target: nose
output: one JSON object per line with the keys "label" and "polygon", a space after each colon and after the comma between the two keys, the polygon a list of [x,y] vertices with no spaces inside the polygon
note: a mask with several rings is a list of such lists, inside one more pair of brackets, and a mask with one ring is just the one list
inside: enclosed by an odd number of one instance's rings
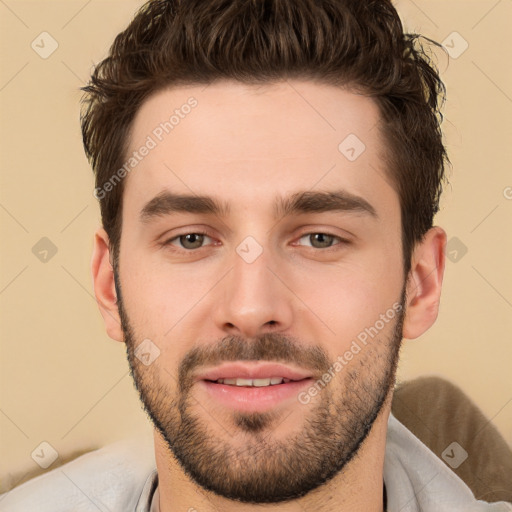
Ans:
{"label": "nose", "polygon": [[249,262],[237,253],[233,259],[233,267],[219,284],[214,319],[217,327],[227,334],[248,337],[254,337],[269,332],[285,331],[291,326],[293,319],[293,293],[282,270],[277,266],[266,250],[254,261]]}

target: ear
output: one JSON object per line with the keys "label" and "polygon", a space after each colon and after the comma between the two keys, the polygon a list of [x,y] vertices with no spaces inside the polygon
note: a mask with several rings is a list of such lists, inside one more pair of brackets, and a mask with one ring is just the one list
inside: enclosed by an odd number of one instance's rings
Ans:
{"label": "ear", "polygon": [[91,263],[91,267],[95,296],[106,327],[106,331],[109,337],[117,341],[124,341],[124,337],[121,324],[117,302],[117,295],[115,287],[113,267],[110,261],[111,255],[109,247],[109,239],[107,233],[102,227],[95,231],[93,253]]}
{"label": "ear", "polygon": [[446,232],[441,228],[434,225],[425,235],[422,241],[417,244],[413,252],[407,286],[406,310],[403,328],[403,337],[410,339],[417,338],[431,327],[437,318],[445,265]]}

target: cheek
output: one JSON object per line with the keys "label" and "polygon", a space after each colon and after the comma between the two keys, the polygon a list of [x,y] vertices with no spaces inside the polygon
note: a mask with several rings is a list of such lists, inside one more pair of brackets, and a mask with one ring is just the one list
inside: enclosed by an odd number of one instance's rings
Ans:
{"label": "cheek", "polygon": [[357,263],[340,266],[312,267],[298,275],[291,281],[295,283],[294,291],[301,300],[301,317],[317,324],[326,337],[325,342],[337,347],[338,352],[343,352],[358,335],[381,319],[381,315],[388,315],[386,324],[382,332],[387,333],[391,322],[388,318],[393,318],[399,301],[403,278],[396,254],[385,255],[380,252],[380,257],[368,252],[368,257],[362,256]]}
{"label": "cheek", "polygon": [[172,314],[170,318],[168,313],[181,309],[177,306],[183,303],[183,295],[180,291],[180,284],[169,278],[169,272],[165,273],[163,269],[159,268],[159,264],[151,261],[148,257],[133,251],[129,257],[125,256],[120,267],[123,302],[131,323],[138,333],[148,337],[157,335],[161,336],[172,327]]}

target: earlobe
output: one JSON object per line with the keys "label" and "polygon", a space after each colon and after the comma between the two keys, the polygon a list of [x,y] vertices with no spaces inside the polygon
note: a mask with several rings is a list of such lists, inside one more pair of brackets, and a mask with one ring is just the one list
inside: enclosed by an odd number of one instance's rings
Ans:
{"label": "earlobe", "polygon": [[111,256],[109,248],[109,239],[107,233],[103,228],[99,228],[95,233],[94,238],[94,244],[91,262],[91,269],[95,296],[102,316],[105,323],[106,330],[109,337],[117,341],[124,341],[123,331],[122,331],[117,302],[117,293],[115,284],[113,268],[110,260]]}
{"label": "earlobe", "polygon": [[436,225],[428,231],[421,242],[416,245],[413,253],[407,285],[406,311],[403,328],[403,337],[410,339],[417,338],[431,327],[437,318],[439,307],[445,264],[446,231]]}

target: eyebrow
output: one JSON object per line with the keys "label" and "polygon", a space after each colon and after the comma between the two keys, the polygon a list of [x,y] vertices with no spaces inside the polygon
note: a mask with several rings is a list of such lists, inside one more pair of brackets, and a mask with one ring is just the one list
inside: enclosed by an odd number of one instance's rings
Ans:
{"label": "eyebrow", "polygon": [[[285,198],[277,197],[273,206],[274,218],[310,213],[335,212],[350,212],[366,214],[378,220],[378,215],[374,207],[363,198],[344,190],[335,191],[309,191],[299,192]],[[140,221],[146,224],[158,218],[176,213],[206,214],[225,218],[230,212],[230,205],[213,197],[182,194],[177,194],[164,190],[145,204],[140,213]]]}

